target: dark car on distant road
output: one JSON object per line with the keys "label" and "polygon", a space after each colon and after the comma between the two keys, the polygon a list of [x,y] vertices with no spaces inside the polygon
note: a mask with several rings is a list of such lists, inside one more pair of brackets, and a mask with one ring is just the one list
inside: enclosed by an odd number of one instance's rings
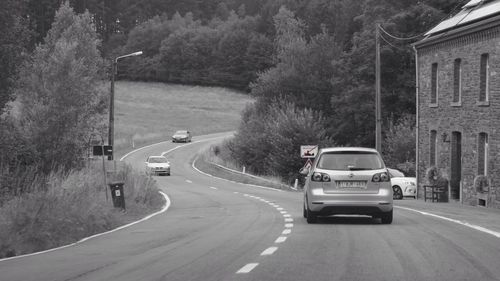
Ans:
{"label": "dark car on distant road", "polygon": [[187,130],[179,130],[175,132],[175,133],[172,137],[172,142],[191,142],[192,137],[190,132]]}

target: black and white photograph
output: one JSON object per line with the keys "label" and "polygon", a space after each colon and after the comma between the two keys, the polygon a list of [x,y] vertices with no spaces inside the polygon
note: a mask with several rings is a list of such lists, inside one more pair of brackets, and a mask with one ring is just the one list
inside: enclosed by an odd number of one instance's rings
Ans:
{"label": "black and white photograph", "polygon": [[0,0],[0,281],[500,281],[500,0]]}

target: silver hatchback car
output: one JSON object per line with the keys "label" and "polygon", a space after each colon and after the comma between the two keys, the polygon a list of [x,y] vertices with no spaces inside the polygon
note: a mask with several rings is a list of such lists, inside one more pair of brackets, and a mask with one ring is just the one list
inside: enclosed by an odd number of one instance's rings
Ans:
{"label": "silver hatchback car", "polygon": [[381,218],[382,224],[391,224],[393,219],[393,192],[388,172],[380,155],[375,149],[354,147],[322,148],[317,155],[310,169],[301,170],[302,175],[307,175],[304,190],[304,215],[308,223],[315,223],[318,216],[329,216],[339,214],[352,214],[367,215],[377,218]]}

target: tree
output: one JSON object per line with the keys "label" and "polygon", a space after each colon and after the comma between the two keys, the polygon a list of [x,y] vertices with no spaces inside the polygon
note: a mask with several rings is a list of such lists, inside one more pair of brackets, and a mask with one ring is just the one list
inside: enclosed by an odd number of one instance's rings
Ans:
{"label": "tree", "polygon": [[80,158],[86,152],[89,136],[102,119],[101,115],[106,108],[105,98],[99,86],[103,66],[98,48],[99,40],[92,24],[92,17],[88,12],[77,16],[66,1],[56,13],[55,20],[45,39],[45,42],[37,47],[31,59],[22,67],[17,94],[20,111],[19,116],[23,132],[34,145],[40,157],[41,169],[47,173],[56,168],[70,169],[79,166],[82,162]]}
{"label": "tree", "polygon": [[279,176],[288,182],[299,177],[299,170],[304,163],[300,156],[300,145],[309,144],[316,144],[322,147],[333,145],[333,141],[329,138],[325,129],[325,120],[321,114],[310,109],[301,109],[290,102],[282,99],[267,104],[261,99],[245,109],[238,132],[233,140],[229,144],[232,154],[241,164],[246,166],[251,171],[259,174]]}
{"label": "tree", "polygon": [[18,66],[21,64],[24,57],[24,53],[28,51],[30,39],[32,34],[28,28],[28,22],[22,17],[26,11],[26,1],[12,0],[6,0],[2,2],[2,7],[0,10],[0,93],[0,114],[4,111],[4,107],[13,97],[12,92],[18,71]]}
{"label": "tree", "polygon": [[276,66],[260,73],[256,81],[251,84],[252,94],[265,99],[271,100],[279,96],[286,96],[289,101],[302,108],[310,108],[328,114],[331,109],[329,105],[332,88],[329,81],[333,73],[332,62],[340,52],[340,47],[336,44],[334,36],[329,35],[326,29],[311,38],[308,43],[304,36],[306,27],[303,21],[296,18],[292,12],[283,7],[275,17],[276,33],[275,43],[276,53]]}
{"label": "tree", "polygon": [[[352,48],[344,52],[340,58],[334,61],[333,66],[335,70],[331,80],[334,91],[331,100],[331,106],[335,111],[330,120],[331,126],[329,130],[335,140],[344,145],[374,146],[375,110],[375,25],[379,23],[393,34],[399,37],[411,37],[421,34],[427,30],[440,19],[441,13],[433,8],[414,0],[399,1],[395,0],[367,0],[364,4],[362,14],[356,19],[361,25],[361,29],[355,33],[352,39]],[[402,43],[391,41],[387,35],[382,34],[381,43],[381,87],[383,128],[388,127],[390,118],[397,120],[406,113],[415,113],[415,94],[414,55],[408,40]],[[388,41],[391,45],[387,44],[384,40]]]}
{"label": "tree", "polygon": [[408,114],[396,121],[396,123],[391,125],[385,136],[383,144],[383,156],[387,166],[392,167],[397,167],[405,171],[407,174],[414,175],[415,171],[415,146],[416,138],[415,115],[410,115]]}

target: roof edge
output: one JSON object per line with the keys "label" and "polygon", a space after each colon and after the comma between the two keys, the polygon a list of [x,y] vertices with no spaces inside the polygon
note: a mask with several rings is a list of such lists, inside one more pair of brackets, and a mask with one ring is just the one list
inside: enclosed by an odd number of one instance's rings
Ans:
{"label": "roof edge", "polygon": [[496,14],[492,16],[463,26],[460,26],[454,29],[448,30],[442,33],[431,35],[411,45],[418,49],[430,46],[435,44],[454,39],[461,36],[487,29],[500,25],[500,14]]}

